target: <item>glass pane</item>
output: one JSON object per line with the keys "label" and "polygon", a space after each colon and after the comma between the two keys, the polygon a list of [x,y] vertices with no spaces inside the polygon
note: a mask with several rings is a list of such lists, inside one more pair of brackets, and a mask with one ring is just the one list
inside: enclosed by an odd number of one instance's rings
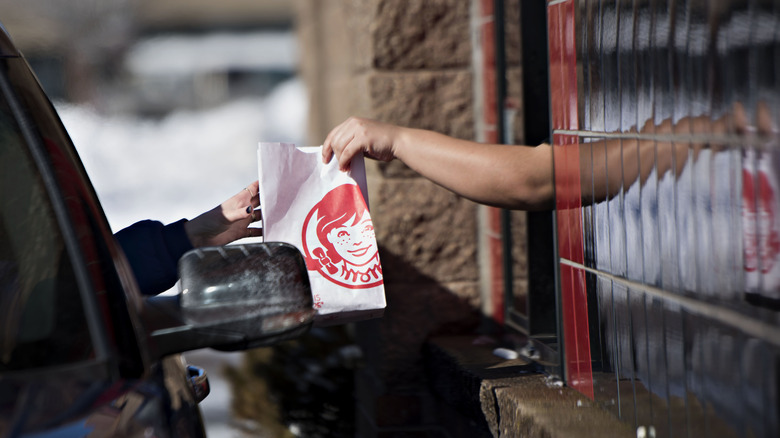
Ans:
{"label": "glass pane", "polygon": [[[0,100],[0,322],[0,371],[15,370],[54,365],[60,365],[83,360],[94,354],[74,272],[43,182],[9,104],[4,95]],[[20,60],[2,60],[5,65]]]}

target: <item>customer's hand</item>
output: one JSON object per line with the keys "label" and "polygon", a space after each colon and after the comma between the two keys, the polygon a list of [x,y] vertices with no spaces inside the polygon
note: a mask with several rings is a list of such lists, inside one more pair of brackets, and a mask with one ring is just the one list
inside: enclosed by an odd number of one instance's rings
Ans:
{"label": "customer's hand", "polygon": [[367,157],[382,161],[392,161],[395,157],[396,142],[402,130],[400,127],[379,122],[373,120],[354,117],[351,117],[330,131],[323,144],[322,153],[323,162],[328,163],[334,155],[338,161],[340,170],[348,170],[352,159],[361,151]]}
{"label": "customer's hand", "polygon": [[258,193],[259,183],[255,181],[221,204],[213,209],[204,213],[185,223],[185,230],[191,242],[194,247],[213,246],[221,246],[242,238],[251,237],[258,237],[262,235],[262,228],[248,227],[251,223],[261,219],[260,210],[255,210],[260,204]]}

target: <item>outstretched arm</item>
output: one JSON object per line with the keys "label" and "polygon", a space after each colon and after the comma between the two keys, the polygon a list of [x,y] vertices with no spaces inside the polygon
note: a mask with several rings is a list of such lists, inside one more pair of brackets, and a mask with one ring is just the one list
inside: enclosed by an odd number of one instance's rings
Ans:
{"label": "outstretched arm", "polygon": [[218,206],[189,221],[185,219],[166,225],[154,220],[143,220],[127,227],[114,234],[120,244],[135,275],[141,292],[146,295],[158,294],[173,286],[178,278],[177,266],[179,258],[187,251],[194,247],[211,246],[220,246],[242,238],[260,236],[262,232],[261,228],[248,227],[252,222],[260,219],[260,214],[254,210],[259,206],[258,189],[258,182],[255,181]]}
{"label": "outstretched arm", "polygon": [[431,131],[390,125],[367,119],[352,117],[332,130],[323,144],[323,159],[326,163],[335,155],[342,169],[347,169],[352,158],[361,151],[368,157],[383,161],[398,159],[417,172],[439,185],[476,202],[505,208],[529,210],[547,210],[553,208],[552,151],[550,145],[531,146],[483,144],[451,137]]}
{"label": "outstretched arm", "polygon": [[[608,199],[616,195],[622,187],[629,187],[637,181],[645,182],[652,171],[656,171],[659,179],[668,172],[679,176],[690,160],[695,160],[703,149],[721,150],[724,146],[711,142],[728,134],[744,135],[750,129],[743,107],[737,103],[730,113],[713,120],[710,116],[686,117],[674,122],[670,118],[655,124],[651,119],[640,129],[627,132],[624,139],[606,139],[579,145],[580,169],[583,205]],[[768,136],[774,132],[766,105],[758,104],[757,126],[753,128],[759,135]]]}
{"label": "outstretched arm", "polygon": [[253,222],[260,219],[260,212],[255,210],[260,204],[258,193],[259,183],[255,181],[218,206],[186,222],[184,226],[188,237],[194,247],[213,246],[221,246],[242,238],[251,237],[258,237],[262,235],[262,229],[248,226]]}
{"label": "outstretched arm", "polygon": [[[552,147],[545,144],[534,147],[514,145],[495,145],[457,139],[431,131],[401,127],[366,119],[352,117],[333,129],[326,138],[322,148],[323,160],[327,163],[334,155],[343,170],[347,169],[352,158],[361,151],[368,157],[383,161],[398,159],[423,176],[452,191],[476,202],[510,209],[545,210],[555,208]],[[655,125],[650,120],[639,131],[627,132],[623,139],[611,138],[567,147],[579,147],[581,189],[582,205],[608,199],[638,180],[644,181],[654,169],[659,176],[671,171],[678,175],[691,157],[695,158],[702,149],[711,147],[706,136],[726,134],[730,132],[741,134],[748,129],[744,109],[736,104],[733,113],[714,120],[708,116],[684,118],[675,122],[669,119]],[[771,122],[767,105],[758,105],[757,131],[761,135],[769,135],[776,132]]]}

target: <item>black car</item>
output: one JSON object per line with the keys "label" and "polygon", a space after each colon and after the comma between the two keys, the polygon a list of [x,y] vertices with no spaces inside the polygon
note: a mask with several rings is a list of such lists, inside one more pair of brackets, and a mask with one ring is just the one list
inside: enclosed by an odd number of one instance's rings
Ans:
{"label": "black car", "polygon": [[135,437],[197,437],[205,435],[198,404],[208,393],[208,382],[204,371],[186,364],[179,353],[200,348],[239,350],[273,343],[305,333],[311,325],[314,313],[306,269],[299,251],[287,244],[265,243],[196,249],[185,255],[179,263],[182,293],[175,296],[141,297],[128,264],[116,242],[82,164],[54,108],[29,67],[3,28],[0,32],[0,437]]}

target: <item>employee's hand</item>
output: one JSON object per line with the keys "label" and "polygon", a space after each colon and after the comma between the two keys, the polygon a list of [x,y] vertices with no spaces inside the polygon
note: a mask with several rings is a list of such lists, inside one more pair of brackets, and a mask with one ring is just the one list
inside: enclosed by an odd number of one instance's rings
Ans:
{"label": "employee's hand", "polygon": [[260,204],[258,192],[259,182],[255,181],[218,206],[185,223],[185,230],[194,247],[213,246],[221,246],[242,238],[251,237],[258,237],[262,235],[262,228],[248,227],[252,223],[261,219],[260,210],[256,210]]}
{"label": "employee's hand", "polygon": [[328,163],[334,155],[338,161],[340,169],[344,171],[349,169],[351,161],[359,152],[363,152],[364,156],[381,161],[391,161],[396,157],[395,153],[396,143],[402,131],[401,127],[383,123],[368,119],[351,117],[330,131],[323,144],[322,153],[323,162]]}

